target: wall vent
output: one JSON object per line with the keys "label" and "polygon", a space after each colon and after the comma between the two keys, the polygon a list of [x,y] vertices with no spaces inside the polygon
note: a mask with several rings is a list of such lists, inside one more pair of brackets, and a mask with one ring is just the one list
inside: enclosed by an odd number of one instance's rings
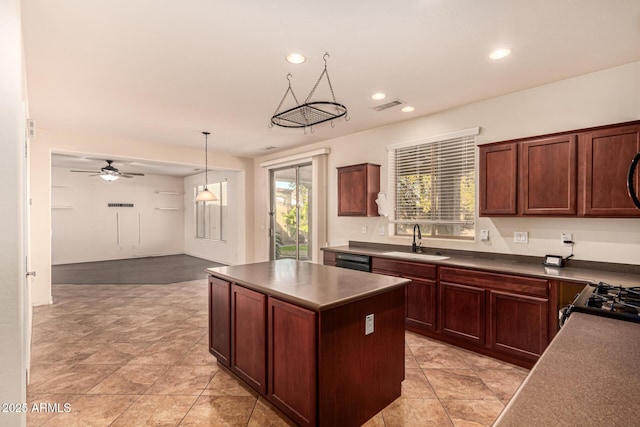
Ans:
{"label": "wall vent", "polygon": [[382,104],[372,107],[374,110],[379,111],[385,110],[405,103],[405,101],[399,99],[395,99],[393,100],[388,102],[384,104]]}
{"label": "wall vent", "polygon": [[108,203],[108,207],[134,207],[134,204],[132,203]]}

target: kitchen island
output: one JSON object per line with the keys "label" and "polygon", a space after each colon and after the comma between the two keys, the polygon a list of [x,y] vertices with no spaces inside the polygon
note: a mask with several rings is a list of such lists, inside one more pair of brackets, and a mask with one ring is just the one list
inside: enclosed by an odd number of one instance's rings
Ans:
{"label": "kitchen island", "polygon": [[280,260],[269,262],[207,269],[209,275],[209,334],[210,352],[216,356],[217,360],[299,425],[320,426],[359,426],[399,397],[404,376],[404,341],[405,287],[410,280],[291,260]]}

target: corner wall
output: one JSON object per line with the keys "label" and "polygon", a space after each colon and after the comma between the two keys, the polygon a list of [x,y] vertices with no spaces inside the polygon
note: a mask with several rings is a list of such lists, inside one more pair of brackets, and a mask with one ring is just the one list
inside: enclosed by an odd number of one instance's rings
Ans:
{"label": "corner wall", "polygon": [[[382,217],[366,218],[337,217],[337,176],[336,167],[367,162],[381,164],[381,191],[386,193],[388,172],[386,146],[392,144],[448,133],[477,126],[482,128],[475,141],[479,144],[640,119],[640,61],[625,65],[481,101],[438,113],[337,138],[254,159],[256,202],[255,217],[255,260],[268,260],[268,198],[264,193],[268,186],[268,177],[259,170],[261,162],[320,148],[330,147],[328,193],[328,242],[330,246],[345,245],[351,240],[411,245],[410,237],[388,237],[388,221]],[[568,248],[560,247],[560,232],[572,233],[575,243],[575,259],[634,264],[640,264],[640,219],[532,218],[476,218],[476,240],[471,242],[440,239],[423,239],[423,246],[502,253],[541,256],[548,253],[568,255]],[[513,231],[529,231],[529,244],[514,244]],[[490,231],[490,242],[481,242],[477,236],[482,228]],[[367,226],[368,234],[361,234],[362,226]],[[385,231],[385,236],[378,235],[381,226]],[[336,126],[349,126],[347,122]]]}

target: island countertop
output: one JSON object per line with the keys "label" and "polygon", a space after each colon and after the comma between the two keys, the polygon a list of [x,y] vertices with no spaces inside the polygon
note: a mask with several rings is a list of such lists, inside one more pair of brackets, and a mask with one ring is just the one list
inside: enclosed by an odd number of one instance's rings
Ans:
{"label": "island countertop", "polygon": [[639,407],[637,397],[640,391],[640,324],[583,313],[573,313],[547,349],[493,426],[572,426],[637,425]]}
{"label": "island countertop", "polygon": [[242,265],[208,268],[207,272],[214,276],[246,287],[317,312],[343,305],[368,297],[389,291],[395,288],[405,286],[410,280],[399,278],[298,261],[287,259]]}

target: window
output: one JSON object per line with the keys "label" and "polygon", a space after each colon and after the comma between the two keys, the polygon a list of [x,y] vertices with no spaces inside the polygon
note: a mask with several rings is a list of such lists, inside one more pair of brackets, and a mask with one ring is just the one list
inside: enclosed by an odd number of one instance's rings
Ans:
{"label": "window", "polygon": [[[224,240],[223,224],[226,223],[227,207],[227,180],[218,182],[207,184],[207,188],[216,196],[218,200],[205,202],[195,202],[195,237],[200,238],[216,240]],[[194,200],[198,193],[204,190],[204,186],[196,186],[194,189]]]}
{"label": "window", "polygon": [[413,224],[419,224],[423,235],[429,237],[468,239],[474,239],[475,197],[475,135],[479,132],[479,127],[469,130],[413,142],[388,146],[389,164],[389,199],[395,206],[394,215],[395,231],[396,235],[412,235]]}

